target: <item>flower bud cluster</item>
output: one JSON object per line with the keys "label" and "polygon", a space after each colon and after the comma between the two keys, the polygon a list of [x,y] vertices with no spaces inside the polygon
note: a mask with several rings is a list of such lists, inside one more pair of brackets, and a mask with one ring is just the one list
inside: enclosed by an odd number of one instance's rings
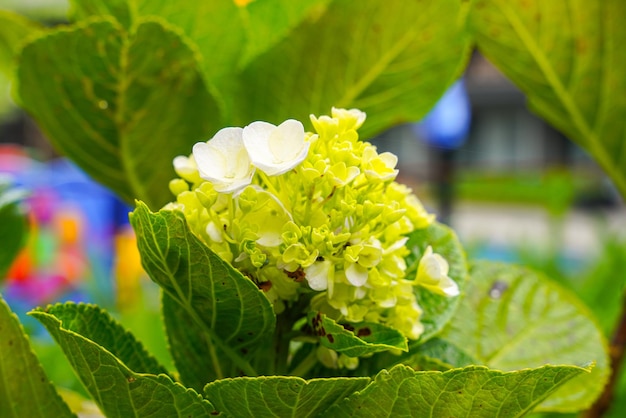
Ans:
{"label": "flower bud cluster", "polygon": [[192,156],[175,158],[174,167],[180,178],[171,181],[170,188],[177,200],[169,206],[183,211],[190,227],[210,248],[257,284],[272,302],[277,313],[306,293],[312,294],[311,307],[339,321],[357,322],[368,321],[382,323],[397,329],[409,338],[417,339],[424,330],[419,319],[422,311],[417,303],[414,288],[418,285],[447,296],[458,295],[458,286],[447,276],[448,265],[442,257],[429,249],[420,263],[416,277],[406,277],[407,233],[426,227],[434,220],[408,188],[395,182],[397,157],[389,152],[379,153],[374,145],[358,140],[357,130],[365,121],[365,114],[357,109],[347,110],[333,108],[331,116],[310,117],[316,133],[305,133],[301,122],[289,120],[278,126],[257,121],[243,128],[224,128],[209,141],[194,145]]}

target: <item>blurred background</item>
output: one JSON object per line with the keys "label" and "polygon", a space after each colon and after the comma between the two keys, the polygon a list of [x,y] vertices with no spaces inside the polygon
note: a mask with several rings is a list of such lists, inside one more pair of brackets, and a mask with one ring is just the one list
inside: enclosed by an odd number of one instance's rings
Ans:
{"label": "blurred background", "polygon": [[[607,337],[611,334],[619,309],[624,278],[614,278],[614,272],[626,270],[626,208],[605,174],[582,149],[527,110],[524,95],[479,54],[475,53],[463,78],[451,88],[433,111],[422,122],[398,126],[371,140],[382,151],[390,151],[399,156],[400,182],[411,186],[430,211],[437,213],[439,220],[455,228],[470,257],[522,263],[539,270],[573,290],[594,311]],[[145,326],[158,316],[158,292],[142,271],[127,216],[131,209],[65,159],[57,155],[29,117],[12,103],[8,81],[0,78],[0,178],[28,192],[23,204],[29,218],[30,230],[27,244],[0,285],[1,291],[32,333],[38,355],[57,383],[80,391],[70,370],[62,361],[46,362],[47,358],[60,357],[58,350],[24,313],[36,306],[68,300],[93,302],[111,311],[169,367],[170,362],[162,334]],[[7,9],[54,24],[65,20],[68,4],[59,0],[0,0],[0,9]]]}

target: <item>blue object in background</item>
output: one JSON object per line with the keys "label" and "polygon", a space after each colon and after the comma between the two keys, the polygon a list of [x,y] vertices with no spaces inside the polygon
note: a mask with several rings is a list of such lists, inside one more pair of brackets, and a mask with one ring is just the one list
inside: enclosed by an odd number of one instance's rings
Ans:
{"label": "blue object in background", "polygon": [[[1,146],[0,151],[0,176],[8,179],[14,186],[18,186],[28,192],[25,205],[29,213],[30,224],[29,241],[18,257],[0,289],[15,311],[23,313],[35,306],[65,300],[97,302],[100,306],[113,306],[115,299],[113,273],[115,253],[115,240],[119,231],[127,227],[129,207],[109,191],[92,180],[72,163],[65,159],[40,162],[30,157],[27,150],[17,146]],[[24,318],[26,326],[31,324]]]}
{"label": "blue object in background", "polygon": [[464,81],[461,79],[452,85],[426,117],[419,123],[414,125],[413,129],[417,136],[421,138],[427,143],[438,148],[449,149],[456,149],[463,145],[469,133],[471,117],[471,111],[469,99],[464,85]]}

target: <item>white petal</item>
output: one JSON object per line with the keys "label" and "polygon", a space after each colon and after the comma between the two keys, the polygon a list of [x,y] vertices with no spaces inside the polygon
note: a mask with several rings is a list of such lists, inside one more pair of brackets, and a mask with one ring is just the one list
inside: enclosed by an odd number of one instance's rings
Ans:
{"label": "white petal", "polygon": [[222,232],[215,222],[212,221],[207,224],[206,231],[212,241],[219,243],[223,242],[223,239]]}
{"label": "white petal", "polygon": [[277,127],[267,122],[254,122],[244,128],[243,135],[243,141],[253,165],[257,167],[270,176],[282,174],[290,170],[302,162],[308,153],[309,143],[305,141],[304,127],[300,122],[293,120],[287,120]]}
{"label": "white petal", "polygon": [[258,121],[252,123],[244,128],[243,129],[242,137],[244,145],[253,164],[259,161],[273,161],[273,156],[269,147],[269,138],[276,126],[266,122]]}
{"label": "white petal", "polygon": [[305,268],[306,279],[311,289],[318,291],[322,291],[327,289],[329,280],[330,265],[330,261],[321,261],[313,263],[310,267]]}
{"label": "white petal", "polygon": [[383,253],[384,254],[386,255],[391,253],[401,248],[405,245],[408,240],[408,237],[404,237],[385,249]]}
{"label": "white petal", "polygon": [[205,141],[200,143],[196,143],[193,147],[193,154],[197,164],[200,176],[204,179],[212,182],[217,181],[223,177],[223,174],[226,170],[226,163],[224,158],[221,153],[214,152]]}
{"label": "white petal", "polygon": [[251,182],[254,170],[243,143],[241,128],[223,128],[210,141],[197,143],[193,148],[193,155],[201,178],[211,182],[218,192],[232,192],[240,189]]}
{"label": "white petal", "polygon": [[252,178],[255,171],[251,171],[247,177],[238,179],[237,180],[233,180],[229,182],[217,183],[219,182],[213,182],[214,189],[221,193],[231,193],[236,192],[242,189],[251,183]]}
{"label": "white petal", "polygon": [[174,169],[176,173],[180,176],[194,174],[197,170],[197,168],[194,159],[182,155],[174,158],[173,163]]}
{"label": "white petal", "polygon": [[274,129],[270,135],[268,142],[269,148],[274,157],[277,164],[291,161],[299,156],[305,143],[304,138],[305,136],[303,124],[298,121],[291,119],[285,121]]}
{"label": "white petal", "polygon": [[384,152],[378,155],[380,159],[385,165],[387,167],[390,169],[394,169],[396,166],[398,161],[398,157],[394,154],[389,152]]}
{"label": "white petal", "polygon": [[449,277],[447,276],[443,278],[442,277],[441,283],[440,281],[439,287],[446,296],[450,296],[450,297],[459,295],[460,293],[457,283]]}
{"label": "white petal", "polygon": [[357,287],[364,285],[367,281],[368,277],[368,269],[361,266],[356,263],[351,263],[345,271],[346,277],[351,284]]}

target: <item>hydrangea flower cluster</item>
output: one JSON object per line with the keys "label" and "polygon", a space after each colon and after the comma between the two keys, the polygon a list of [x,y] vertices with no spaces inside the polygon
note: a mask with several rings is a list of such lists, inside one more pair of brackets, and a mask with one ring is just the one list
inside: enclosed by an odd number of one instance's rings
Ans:
{"label": "hydrangea flower cluster", "polygon": [[331,116],[310,117],[316,133],[305,133],[302,123],[290,119],[277,126],[264,122],[255,122],[243,128],[223,128],[209,141],[196,144],[190,157],[179,156],[174,161],[174,169],[180,177],[171,181],[170,188],[177,200],[169,206],[183,211],[191,229],[214,251],[257,284],[272,302],[277,313],[304,294],[310,294],[311,307],[339,321],[357,322],[366,321],[381,323],[397,329],[410,339],[417,339],[424,330],[419,318],[422,312],[416,300],[414,287],[420,285],[431,291],[447,296],[456,296],[459,292],[457,285],[448,275],[448,263],[429,247],[422,258],[416,277],[405,277],[408,233],[427,226],[434,220],[408,188],[395,182],[397,157],[389,152],[378,153],[376,147],[358,139],[357,130],[367,117],[361,110],[333,109]]}

